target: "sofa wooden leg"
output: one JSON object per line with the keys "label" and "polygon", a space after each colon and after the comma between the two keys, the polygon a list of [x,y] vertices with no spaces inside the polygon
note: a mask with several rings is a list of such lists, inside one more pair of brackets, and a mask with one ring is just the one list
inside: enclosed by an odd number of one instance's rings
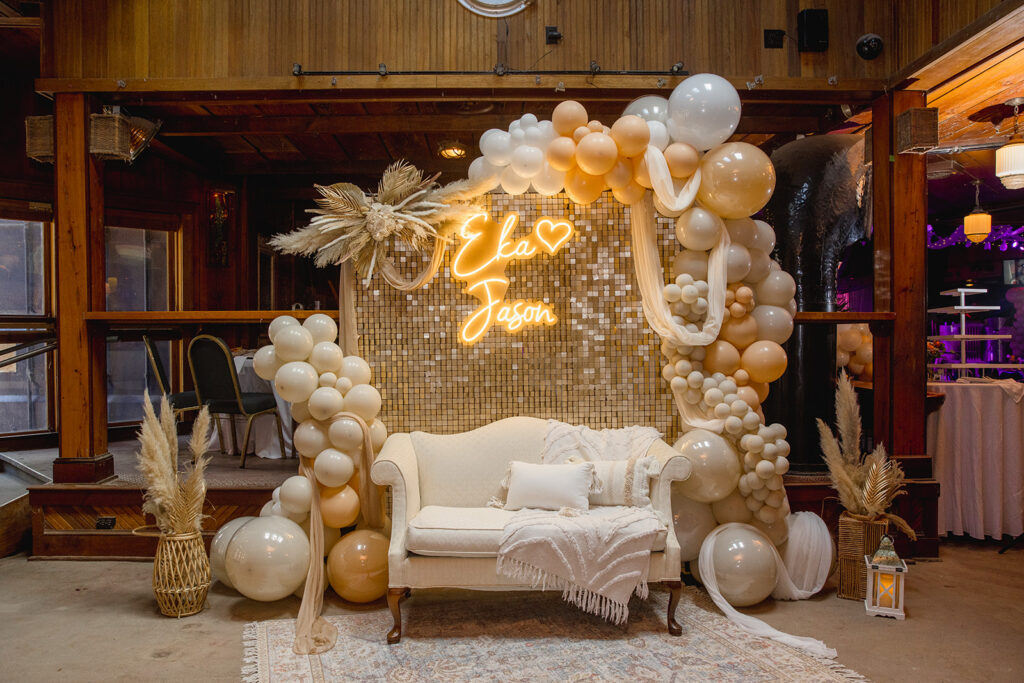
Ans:
{"label": "sofa wooden leg", "polygon": [[675,619],[675,613],[680,598],[682,585],[680,581],[670,581],[665,584],[670,590],[670,594],[667,612],[667,618],[668,630],[671,635],[676,636],[681,635],[682,631],[681,627]]}
{"label": "sofa wooden leg", "polygon": [[400,642],[402,633],[402,625],[400,605],[401,600],[409,596],[411,591],[409,588],[400,587],[398,588],[389,588],[387,595],[387,602],[392,613],[394,622],[393,628],[387,635],[387,643],[392,644]]}

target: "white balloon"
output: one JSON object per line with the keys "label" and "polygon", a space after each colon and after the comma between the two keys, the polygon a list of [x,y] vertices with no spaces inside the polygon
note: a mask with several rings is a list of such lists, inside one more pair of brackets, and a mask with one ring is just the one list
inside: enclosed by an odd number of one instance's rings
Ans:
{"label": "white balloon", "polygon": [[542,151],[548,142],[545,131],[537,125],[526,129],[524,140],[525,145],[540,148]]}
{"label": "white balloon", "polygon": [[504,192],[511,195],[518,195],[526,192],[530,184],[530,178],[525,178],[519,175],[512,166],[508,166],[503,171],[501,177],[501,187]]}
{"label": "white balloon", "polygon": [[525,131],[520,125],[520,127],[509,132],[511,147],[513,151],[525,142]]}
{"label": "white balloon", "polygon": [[358,356],[346,356],[343,360],[340,376],[349,379],[353,385],[363,384],[367,384],[371,381],[372,373],[371,368],[367,362]]}
{"label": "white balloon", "polygon": [[344,402],[344,398],[340,392],[333,386],[327,387],[319,387],[313,391],[308,401],[308,410],[310,414],[314,419],[323,421],[343,410]]}
{"label": "white balloon", "polygon": [[340,451],[332,448],[328,448],[321,452],[317,457],[314,463],[314,472],[317,479],[323,486],[332,488],[342,486],[348,483],[355,471],[355,466],[351,457]]}
{"label": "white balloon", "polygon": [[278,502],[274,502],[271,508],[269,517],[270,516],[280,517],[289,519],[294,522],[301,524],[308,516],[308,512],[300,513],[296,513],[286,509]]}
{"label": "white balloon", "polygon": [[303,361],[293,361],[284,364],[278,370],[274,377],[274,386],[278,394],[287,401],[294,403],[306,401],[317,387],[319,383],[319,376],[313,366]]}
{"label": "white balloon", "polygon": [[649,146],[652,146],[663,152],[671,142],[668,131],[664,123],[660,121],[655,120],[647,122],[650,135]]}
{"label": "white balloon", "polygon": [[545,196],[550,196],[559,192],[563,189],[566,172],[553,169],[549,164],[545,163],[541,171],[532,178],[531,183],[532,187],[536,192]]}
{"label": "white balloon", "polygon": [[669,116],[666,124],[671,137],[676,142],[686,142],[702,152],[725,142],[735,130],[740,118],[741,106],[739,97],[735,89],[725,78],[712,74],[697,74],[686,79],[675,88],[669,97]]}
{"label": "white balloon", "polygon": [[711,506],[706,503],[694,501],[683,492],[678,482],[673,482],[671,490],[671,502],[674,530],[680,546],[680,561],[691,561],[697,559],[703,540],[717,525]]}
{"label": "white balloon", "polygon": [[511,138],[509,133],[496,129],[492,129],[481,137],[481,151],[483,155],[492,165],[500,167],[508,165],[511,159],[512,149]]}
{"label": "white balloon", "polygon": [[489,191],[497,187],[500,182],[500,177],[502,168],[491,163],[484,157],[482,156],[475,159],[470,165],[468,172],[468,178],[474,183],[480,183],[484,192]]}
{"label": "white balloon", "polygon": [[655,95],[642,96],[632,101],[623,111],[622,116],[631,115],[636,115],[648,122],[655,121],[663,123],[667,121],[669,114],[669,100],[663,97]]}
{"label": "white balloon", "polygon": [[314,344],[312,334],[302,326],[295,325],[285,327],[277,332],[274,346],[276,355],[285,363],[292,361],[304,361],[309,357]]}
{"label": "white balloon", "polygon": [[322,341],[314,345],[310,354],[309,361],[318,373],[336,373],[340,370],[344,356],[339,346],[332,341]]}
{"label": "white balloon", "polygon": [[301,527],[289,519],[278,517],[264,517],[247,521],[234,535],[228,547],[225,560],[225,568],[229,580],[240,593],[251,599],[262,601],[274,601],[289,596],[304,581],[308,570],[310,555],[309,542]]}
{"label": "white balloon", "polygon": [[756,528],[743,524],[729,527],[719,532],[714,541],[712,556],[714,570],[720,592],[731,605],[738,607],[754,605],[768,597],[774,589],[777,581],[777,565],[772,542]]}
{"label": "white balloon", "polygon": [[310,512],[313,492],[311,483],[305,476],[295,475],[285,480],[280,487],[280,502],[283,509],[296,514]]}
{"label": "white balloon", "polygon": [[545,164],[545,159],[544,152],[538,147],[525,144],[516,148],[512,155],[510,167],[516,174],[523,178],[531,178],[541,171]]}
{"label": "white balloon", "polygon": [[212,578],[218,580],[229,588],[234,588],[227,576],[225,564],[227,549],[235,533],[247,522],[256,518],[252,516],[245,516],[232,519],[220,527],[212,539],[210,549],[210,563]]}
{"label": "white balloon", "polygon": [[525,113],[519,119],[520,123],[520,127],[525,130],[538,126],[538,117],[532,113]]}
{"label": "white balloon", "polygon": [[337,339],[338,333],[338,328],[336,322],[328,315],[321,313],[315,313],[305,320],[302,325],[306,329],[311,333],[314,343],[327,342],[333,342]]}
{"label": "white balloon", "polygon": [[273,380],[276,373],[283,363],[277,356],[273,345],[262,346],[254,355],[253,360],[253,367],[257,376],[265,380]]}
{"label": "white balloon", "polygon": [[362,447],[364,437],[362,429],[358,422],[353,418],[343,416],[331,422],[328,431],[330,443],[337,449],[344,452],[352,452]]}
{"label": "white balloon", "polygon": [[691,478],[679,483],[685,495],[699,502],[709,503],[725,498],[736,488],[741,472],[739,457],[731,445],[723,437],[705,430],[698,429],[685,433],[674,445],[693,466]]}
{"label": "white balloon", "polygon": [[376,417],[380,410],[382,402],[381,396],[376,388],[367,384],[361,384],[353,387],[344,397],[344,410],[360,416],[368,423]]}
{"label": "white balloon", "polygon": [[316,420],[311,419],[303,422],[296,427],[293,433],[293,445],[300,454],[308,458],[314,458],[321,452],[331,446],[326,427]]}
{"label": "white balloon", "polygon": [[275,318],[270,324],[268,330],[268,335],[272,343],[278,331],[288,326],[296,326],[300,325],[299,321],[291,315],[283,315]]}

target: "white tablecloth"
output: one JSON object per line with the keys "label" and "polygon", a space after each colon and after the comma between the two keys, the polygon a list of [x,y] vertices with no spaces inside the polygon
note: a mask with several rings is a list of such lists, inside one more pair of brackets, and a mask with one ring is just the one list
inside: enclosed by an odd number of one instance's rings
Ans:
{"label": "white tablecloth", "polygon": [[932,457],[935,477],[940,483],[938,522],[940,533],[967,534],[974,538],[1016,536],[1024,530],[1024,402],[1018,404],[1011,394],[998,385],[974,384],[928,383],[928,390],[945,394],[943,406],[927,418],[927,452]]}
{"label": "white tablecloth", "polygon": [[[261,378],[256,375],[251,357],[237,355],[234,360],[241,390],[245,392],[273,393],[277,404],[277,411],[282,420],[282,430],[286,452],[289,456],[292,452],[290,403],[281,398],[276,392],[272,382]],[[259,457],[270,459],[282,458],[274,417],[269,414],[254,419],[250,439],[250,445]],[[241,450],[245,432],[246,418],[237,416],[234,421],[238,447]],[[210,450],[220,450],[217,430],[213,427],[210,445]],[[221,427],[226,430],[228,419],[221,418]],[[225,430],[225,437],[230,448],[230,437]]]}

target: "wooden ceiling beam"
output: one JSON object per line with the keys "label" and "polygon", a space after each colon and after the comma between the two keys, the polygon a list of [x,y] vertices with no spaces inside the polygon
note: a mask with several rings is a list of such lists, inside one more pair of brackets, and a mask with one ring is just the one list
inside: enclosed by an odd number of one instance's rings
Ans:
{"label": "wooden ceiling beam", "polygon": [[[294,175],[298,174],[322,176],[329,175],[354,176],[369,176],[378,177],[394,160],[370,160],[330,162],[322,161],[260,161],[248,159],[239,161],[227,160],[221,170],[227,175]],[[463,177],[468,170],[470,160],[446,160],[436,159],[429,162],[429,167],[420,160],[413,160],[428,173],[445,172],[456,173]]]}

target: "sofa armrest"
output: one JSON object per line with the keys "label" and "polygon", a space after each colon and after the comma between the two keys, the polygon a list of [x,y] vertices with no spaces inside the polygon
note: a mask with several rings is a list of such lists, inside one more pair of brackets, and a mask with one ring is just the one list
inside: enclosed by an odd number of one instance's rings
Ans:
{"label": "sofa armrest", "polygon": [[399,585],[403,577],[395,575],[395,570],[407,557],[406,544],[407,523],[420,511],[420,496],[418,466],[415,452],[409,435],[405,433],[398,433],[389,436],[370,470],[370,477],[374,483],[391,487],[392,495],[392,523],[389,553],[389,567],[392,568],[389,582],[400,581],[392,585]]}
{"label": "sofa armrest", "polygon": [[647,454],[655,457],[661,465],[661,473],[653,479],[651,489],[652,504],[657,514],[668,524],[668,534],[666,540],[666,567],[671,563],[679,564],[680,550],[674,528],[671,499],[672,482],[688,480],[692,473],[692,463],[677,450],[659,438],[648,449]]}

